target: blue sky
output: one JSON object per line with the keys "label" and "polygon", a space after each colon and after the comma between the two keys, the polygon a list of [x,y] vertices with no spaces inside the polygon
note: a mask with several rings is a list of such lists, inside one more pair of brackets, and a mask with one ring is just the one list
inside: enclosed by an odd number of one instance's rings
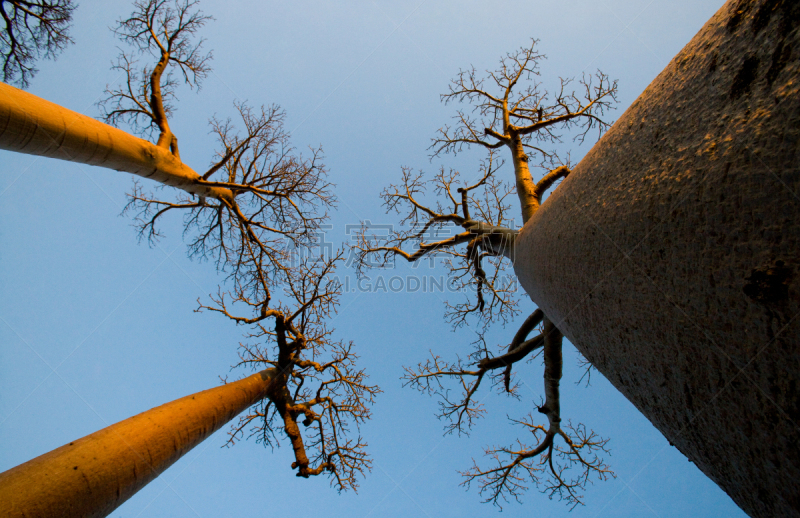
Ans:
{"label": "blue sky", "polygon": [[[414,1],[408,2],[205,2],[202,9],[216,18],[203,33],[214,52],[213,71],[199,92],[183,88],[170,126],[180,139],[182,159],[200,171],[211,161],[214,142],[206,120],[233,114],[233,100],[283,105],[296,147],[322,145],[340,203],[332,219],[331,242],[346,241],[345,227],[366,220],[388,222],[377,196],[382,187],[398,179],[401,165],[433,171],[441,165],[475,176],[480,151],[429,161],[427,148],[436,130],[454,114],[455,107],[442,105],[438,99],[460,67],[493,68],[499,57],[537,37],[548,59],[541,68],[544,85],[599,69],[620,81],[618,117],[721,5],[721,0],[528,2]],[[132,180],[123,173],[0,151],[0,291],[0,471],[154,406],[219,384],[219,376],[246,374],[230,370],[243,330],[214,315],[193,313],[197,300],[214,291],[220,279],[211,264],[188,261],[177,220],[166,226],[167,237],[155,248],[139,245],[129,219],[119,215]],[[446,358],[469,352],[470,330],[453,333],[443,319],[442,299],[429,293],[346,293],[334,323],[338,336],[356,342],[362,364],[383,390],[363,431],[375,464],[358,493],[337,494],[323,477],[305,481],[292,476],[290,448],[271,451],[249,440],[224,449],[227,427],[208,439],[119,509],[112,516],[242,516],[292,512],[296,516],[497,516],[498,508],[482,503],[476,490],[464,491],[456,470],[468,468],[485,446],[511,442],[518,432],[505,419],[525,415],[541,393],[541,365],[527,363],[518,373],[527,390],[519,402],[483,391],[488,412],[468,437],[442,436],[443,422],[435,420],[436,400],[401,386],[402,367],[418,363],[432,350]],[[589,389],[574,385],[581,373],[571,344],[566,348],[561,416],[585,423],[610,441],[610,463],[619,477],[587,487],[584,507],[576,508],[570,516],[743,516],[730,499],[669,443],[597,372]],[[42,62],[30,92],[82,113],[96,117],[104,87],[122,78],[109,68],[118,44],[108,27],[131,10],[129,2],[83,0],[75,13],[74,42],[56,62]],[[521,500],[504,506],[503,516],[566,516],[570,508],[531,489]],[[515,329],[497,327],[490,337],[497,343],[508,341]],[[594,142],[569,147],[575,162]]]}

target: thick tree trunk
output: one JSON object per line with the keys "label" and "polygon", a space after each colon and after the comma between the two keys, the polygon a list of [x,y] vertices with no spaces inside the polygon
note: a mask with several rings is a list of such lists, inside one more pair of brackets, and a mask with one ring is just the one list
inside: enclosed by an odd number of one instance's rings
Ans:
{"label": "thick tree trunk", "polygon": [[200,176],[166,149],[129,134],[121,130],[72,111],[6,84],[0,82],[0,149],[71,161],[118,170],[152,179],[163,184],[179,188],[189,193],[211,198],[233,200],[231,190],[215,187],[210,187],[199,182]]}
{"label": "thick tree trunk", "polygon": [[800,516],[800,243],[800,3],[792,0],[730,0],[677,56],[583,160],[526,225],[517,240],[515,268],[523,287],[566,336],[661,432],[751,516]]}
{"label": "thick tree trunk", "polygon": [[273,370],[266,370],[239,381],[184,397],[135,416],[63,446],[0,474],[0,516],[5,518],[96,517],[106,516],[202,441],[238,414],[265,397],[274,375]]}

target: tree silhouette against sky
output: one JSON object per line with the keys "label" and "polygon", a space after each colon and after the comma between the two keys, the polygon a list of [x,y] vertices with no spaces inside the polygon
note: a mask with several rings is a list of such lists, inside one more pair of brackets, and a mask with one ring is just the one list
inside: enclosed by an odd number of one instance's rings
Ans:
{"label": "tree silhouette against sky", "polygon": [[[325,321],[335,314],[342,288],[330,276],[344,259],[341,252],[325,258],[301,252],[315,245],[320,226],[328,218],[327,211],[336,204],[319,147],[307,158],[295,151],[283,126],[284,114],[276,105],[255,110],[243,103],[235,104],[245,133],[241,135],[233,121],[212,119],[211,126],[221,146],[209,169],[200,176],[181,161],[177,137],[168,126],[177,89],[182,83],[198,89],[208,72],[211,54],[203,51],[203,41],[195,35],[211,18],[199,10],[195,1],[144,0],[135,2],[133,15],[119,21],[114,33],[135,49],[134,55],[123,52],[115,66],[127,75],[122,88],[110,88],[100,105],[109,124],[130,126],[134,132],[156,140],[155,144],[119,132],[4,85],[3,101],[12,121],[0,136],[5,148],[23,152],[49,153],[53,157],[82,161],[82,156],[97,157],[97,148],[105,146],[104,160],[178,189],[146,191],[136,181],[126,210],[134,213],[140,236],[154,245],[160,236],[158,225],[165,214],[182,211],[189,256],[212,261],[225,278],[217,293],[197,308],[223,315],[238,325],[250,326],[238,365],[265,373],[253,407],[231,433],[230,445],[242,436],[254,436],[266,446],[275,446],[282,431],[288,438],[296,457],[292,467],[300,478],[326,474],[338,490],[354,489],[371,464],[357,427],[370,416],[369,406],[380,389],[367,383],[366,373],[357,367],[352,342],[338,341]],[[123,470],[136,464],[138,452],[131,448],[127,456],[107,459]],[[32,104],[40,104],[38,119],[25,110]],[[217,429],[216,416],[209,414],[209,430]],[[176,443],[175,450],[184,453],[191,447]],[[105,445],[98,444],[92,454],[101,456]],[[117,494],[116,506],[133,494],[127,490],[123,499]],[[87,499],[95,488],[86,483]],[[166,466],[154,466],[154,477]],[[23,466],[14,471],[25,477]],[[79,465],[73,477],[82,476]],[[51,129],[63,124],[63,132]]]}
{"label": "tree silhouette against sky", "polygon": [[[218,292],[199,266],[170,255],[174,237],[185,228],[176,218],[153,217],[168,204],[220,204],[215,187],[195,181],[223,157],[211,158],[217,133],[206,133],[212,98],[276,99],[291,111],[281,120],[295,141],[326,142],[324,163],[336,174],[340,211],[327,210],[335,230],[380,212],[365,193],[379,190],[392,175],[383,165],[424,162],[424,127],[437,128],[449,116],[432,103],[456,63],[491,64],[497,54],[520,45],[520,35],[535,34],[545,42],[551,59],[542,66],[548,77],[599,67],[620,77],[620,101],[626,107],[713,12],[719,1],[640,7],[615,3],[552,7],[541,3],[534,12],[519,3],[509,5],[518,14],[494,25],[495,13],[487,8],[420,4],[328,6],[311,2],[291,8],[273,3],[244,5],[214,14],[221,20],[213,25],[214,70],[202,83],[202,95],[187,97],[180,72],[174,76],[180,101],[161,98],[181,110],[165,119],[171,133],[180,137],[180,161],[169,147],[155,147],[161,130],[140,116],[139,124],[153,128],[149,143],[120,130],[103,129],[119,153],[101,165],[98,156],[81,155],[70,134],[55,155],[145,176],[156,172],[156,180],[171,187],[153,190],[142,180],[128,214],[141,217],[142,238],[152,237],[156,254],[127,247],[125,217],[113,224],[108,214],[122,210],[125,176],[6,152],[8,174],[3,184],[7,247],[2,255],[12,266],[1,281],[14,298],[2,306],[3,331],[8,337],[2,419],[8,444],[4,468],[167,400],[206,388],[231,364],[221,351],[238,340],[205,313],[193,321],[181,319],[182,299],[221,309],[207,294],[223,295],[228,313],[238,319],[258,318],[261,310],[238,302],[230,281]],[[465,467],[465,445],[436,439],[418,409],[434,402],[411,398],[398,385],[363,433],[380,446],[375,472],[357,498],[328,491],[325,478],[310,484],[289,476],[247,445],[218,454],[210,445],[225,443],[219,434],[119,511],[135,513],[159,498],[157,505],[168,512],[262,512],[264,501],[251,495],[278,488],[288,497],[270,499],[271,509],[295,509],[299,492],[335,513],[402,514],[452,512],[475,515],[496,513],[492,506],[475,506],[476,498],[461,498],[452,467]],[[632,509],[640,515],[646,504],[662,515],[736,514],[732,502],[664,440],[601,375],[592,390],[576,396],[569,380],[582,374],[569,358],[577,353],[566,343],[560,393],[562,419],[579,419],[613,441],[615,481],[596,485],[577,514]],[[393,294],[385,307],[376,293],[342,294],[338,329],[360,344],[377,342],[364,353],[382,387],[388,386],[429,347],[453,363],[457,345],[470,343],[468,328],[451,335],[440,325],[435,295]],[[44,68],[33,84],[36,94],[87,114],[106,83],[125,91],[125,69],[107,70],[115,55],[113,38],[103,36],[122,6],[81,4],[71,33],[76,41],[69,57]],[[550,428],[548,417],[537,413],[542,372],[514,362],[508,388],[523,384],[521,412],[513,398],[485,401],[487,381],[495,380],[497,392],[505,394],[505,366],[488,370],[476,395],[494,412],[504,408],[515,419],[534,409],[535,424]],[[482,156],[485,146],[475,145],[444,164],[463,173],[452,185],[457,202],[460,186],[476,199],[485,189],[478,185],[491,158],[492,177],[514,186],[504,145]],[[505,419],[485,419],[471,431],[481,444],[513,444],[515,430],[530,438],[527,425],[503,426]],[[492,326],[482,335],[491,359],[504,357],[515,333]],[[474,262],[450,255],[466,286],[477,287]],[[513,191],[502,199],[509,204],[496,235],[518,227]],[[538,153],[530,153],[534,181],[563,165],[573,170],[569,155],[537,172]],[[217,119],[247,134],[236,106],[229,106]],[[129,51],[136,74],[157,63],[159,56],[139,54]],[[480,261],[488,285],[494,281],[493,261],[505,267],[509,261],[490,254]],[[272,286],[270,309],[287,302],[281,288]],[[438,198],[454,214],[447,195],[417,198],[433,209]],[[476,296],[450,300],[451,306],[480,307]],[[265,432],[256,407],[253,421],[241,431]],[[259,337],[242,340],[258,356],[265,343]],[[493,251],[501,240],[484,235],[481,252]],[[554,20],[565,18],[578,29],[567,36]],[[458,379],[442,380],[458,404]],[[466,204],[473,221],[493,221],[479,214],[472,201]],[[85,123],[71,118],[51,135]],[[166,215],[192,214],[192,208],[170,207]],[[482,326],[476,310],[466,316],[465,324]],[[292,449],[283,448],[281,464],[295,462]],[[46,145],[33,138],[27,151],[46,151]],[[463,363],[476,372],[485,355]],[[534,340],[526,360],[543,350]],[[526,513],[527,506],[509,506],[505,512]],[[185,240],[192,244],[200,234],[192,227]],[[545,502],[532,490],[525,503]],[[571,507],[554,505],[550,511],[565,514]],[[272,317],[259,323],[274,333]],[[465,256],[468,242],[451,249]],[[248,334],[260,333],[259,327],[245,324]],[[375,124],[376,117],[388,117],[392,124]],[[530,314],[526,299],[516,309]],[[541,322],[521,342],[530,342]],[[485,290],[484,308],[494,300]],[[67,305],[56,293],[70,293]],[[141,96],[150,112],[149,95]]]}
{"label": "tree silhouette against sky", "polygon": [[[536,39],[529,45],[502,57],[499,68],[482,75],[473,68],[461,71],[441,99],[445,102],[466,103],[470,108],[457,110],[453,126],[442,126],[432,144],[433,158],[477,145],[488,150],[488,156],[480,166],[480,179],[469,186],[457,171],[441,169],[432,179],[403,167],[401,183],[385,189],[381,195],[387,211],[402,215],[400,230],[381,236],[364,224],[359,237],[359,274],[374,265],[385,265],[398,256],[412,263],[426,257],[442,257],[461,291],[473,295],[446,304],[446,317],[456,328],[475,320],[479,333],[467,360],[448,361],[433,353],[431,359],[405,371],[406,384],[441,398],[439,417],[449,420],[446,432],[465,433],[485,411],[475,394],[484,378],[514,397],[520,397],[511,377],[514,365],[542,353],[544,364],[544,399],[536,408],[547,420],[547,425],[538,424],[534,413],[511,421],[530,433],[511,446],[486,448],[493,465],[487,468],[477,464],[462,473],[467,487],[476,481],[487,500],[499,505],[510,496],[517,499],[531,484],[573,506],[582,504],[581,491],[592,477],[602,480],[613,474],[602,458],[607,442],[582,424],[561,424],[559,384],[562,376],[562,334],[539,308],[524,321],[512,340],[497,352],[483,338],[487,327],[497,321],[509,324],[517,314],[516,283],[507,271],[513,260],[517,233],[512,200],[517,195],[523,224],[540,208],[544,194],[570,173],[569,162],[545,146],[560,142],[564,133],[577,128],[574,140],[582,142],[589,131],[597,130],[598,136],[611,125],[603,118],[616,101],[617,84],[600,71],[593,76],[583,76],[577,83],[578,91],[570,91],[571,79],[561,79],[559,88],[551,95],[539,81],[539,62],[546,57],[538,51]],[[514,184],[502,179],[502,147],[512,154]],[[444,379],[453,378],[461,389],[461,398],[453,398]],[[544,172],[535,182],[531,165]],[[424,196],[431,190],[437,198],[429,201]]]}
{"label": "tree silhouette against sky", "polygon": [[55,59],[72,41],[68,33],[75,5],[72,0],[1,0],[0,7],[0,57],[4,82],[17,84],[25,89],[37,71],[35,67],[38,58]]}

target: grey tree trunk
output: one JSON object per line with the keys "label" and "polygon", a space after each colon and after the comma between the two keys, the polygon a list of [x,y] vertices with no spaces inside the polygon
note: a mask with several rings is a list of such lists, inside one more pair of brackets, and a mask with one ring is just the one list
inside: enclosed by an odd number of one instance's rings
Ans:
{"label": "grey tree trunk", "polygon": [[800,217],[800,2],[789,0],[729,0],[676,57],[592,150],[524,227],[517,241],[515,268],[525,290],[583,354],[676,446],[751,516],[800,516]]}
{"label": "grey tree trunk", "polygon": [[106,516],[141,489],[189,451],[237,415],[265,397],[272,384],[275,372],[270,369],[231,383],[184,397],[142,413],[58,448],[0,474],[0,516],[7,518],[85,518]]}

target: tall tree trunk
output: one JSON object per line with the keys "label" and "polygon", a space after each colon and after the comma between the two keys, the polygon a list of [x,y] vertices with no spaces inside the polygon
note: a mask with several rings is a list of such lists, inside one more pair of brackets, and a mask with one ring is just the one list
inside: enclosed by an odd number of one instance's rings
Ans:
{"label": "tall tree trunk", "polygon": [[72,111],[6,84],[0,82],[0,149],[76,162],[119,170],[152,179],[163,184],[179,188],[192,194],[231,201],[233,197],[231,190],[203,185],[197,172],[185,165],[166,148],[160,147],[101,122]]}
{"label": "tall tree trunk", "polygon": [[800,2],[788,0],[729,0],[644,92],[523,228],[516,245],[515,269],[526,291],[573,343],[674,445],[723,489],[748,515],[770,517],[800,515],[800,231]]}
{"label": "tall tree trunk", "polygon": [[0,516],[9,518],[92,517],[106,516],[193,448],[237,415],[266,396],[275,374],[271,368],[235,382],[187,396],[147,411],[65,445],[0,474]]}

